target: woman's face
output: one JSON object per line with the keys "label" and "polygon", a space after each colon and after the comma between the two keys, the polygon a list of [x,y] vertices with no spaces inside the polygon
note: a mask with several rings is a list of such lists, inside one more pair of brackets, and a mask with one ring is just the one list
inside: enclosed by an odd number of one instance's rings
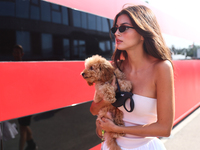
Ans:
{"label": "woman's face", "polygon": [[[117,31],[115,33],[115,41],[117,49],[121,50],[125,50],[127,51],[132,50],[140,46],[141,48],[143,45],[144,38],[136,31],[137,30],[131,28],[127,28],[124,32],[121,33],[118,28]],[[124,26],[133,27],[131,21],[127,15],[123,14],[119,16],[116,23],[116,27]]]}

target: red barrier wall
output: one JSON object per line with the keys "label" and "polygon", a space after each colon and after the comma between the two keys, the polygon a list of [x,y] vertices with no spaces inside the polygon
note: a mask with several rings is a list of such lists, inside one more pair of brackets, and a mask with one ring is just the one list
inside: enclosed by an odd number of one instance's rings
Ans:
{"label": "red barrier wall", "polygon": [[[0,121],[2,121],[20,117],[23,116],[43,112],[68,106],[75,104],[86,102],[93,99],[94,87],[88,86],[86,82],[80,74],[84,67],[84,62],[82,61],[76,62],[10,62],[0,63],[1,76],[0,81],[0,93],[1,97],[0,104]],[[200,60],[184,60],[182,61],[173,61],[174,65],[175,73],[175,87],[176,107],[175,124],[177,123],[192,111],[200,105]]]}
{"label": "red barrier wall", "polygon": [[80,74],[84,67],[84,62],[10,62],[8,63],[0,63],[1,76],[0,81],[0,94],[1,98],[0,103],[0,121],[11,119],[26,115],[38,113],[46,111],[63,107],[69,106],[73,104],[82,103],[93,99],[94,87],[88,86],[86,82]]}
{"label": "red barrier wall", "polygon": [[200,106],[200,60],[182,60],[178,61],[173,61],[174,65],[175,73],[174,72],[175,80],[175,106],[175,120],[174,124],[176,124],[181,120],[195,109]]}

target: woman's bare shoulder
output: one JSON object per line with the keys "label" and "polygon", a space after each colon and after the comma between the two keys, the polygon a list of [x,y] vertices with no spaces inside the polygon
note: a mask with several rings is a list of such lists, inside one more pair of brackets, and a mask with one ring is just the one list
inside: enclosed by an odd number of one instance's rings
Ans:
{"label": "woman's bare shoulder", "polygon": [[154,67],[154,70],[156,77],[157,82],[159,80],[168,80],[168,81],[172,80],[173,76],[173,67],[172,63],[168,60],[163,60],[165,61],[160,61],[156,63]]}
{"label": "woman's bare shoulder", "polygon": [[165,71],[163,72],[168,71],[172,71],[173,69],[173,67],[172,62],[171,62],[168,60],[164,60],[162,61],[158,61],[157,64],[156,62],[154,66],[155,70],[159,71],[157,72],[163,71],[161,72]]}

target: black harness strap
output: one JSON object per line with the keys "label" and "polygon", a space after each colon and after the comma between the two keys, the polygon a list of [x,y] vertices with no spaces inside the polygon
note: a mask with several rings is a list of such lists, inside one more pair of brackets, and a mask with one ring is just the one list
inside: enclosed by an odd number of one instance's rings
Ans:
{"label": "black harness strap", "polygon": [[[116,92],[116,97],[115,95],[116,99],[116,102],[112,103],[113,106],[118,107],[122,106],[122,104],[127,112],[132,112],[134,108],[134,101],[132,97],[133,95],[133,93],[129,92],[122,92],[120,89],[119,83],[117,78],[115,74],[114,74],[116,78],[116,82],[118,90],[118,92]],[[125,105],[126,101],[126,100],[130,99],[130,110],[127,109]]]}

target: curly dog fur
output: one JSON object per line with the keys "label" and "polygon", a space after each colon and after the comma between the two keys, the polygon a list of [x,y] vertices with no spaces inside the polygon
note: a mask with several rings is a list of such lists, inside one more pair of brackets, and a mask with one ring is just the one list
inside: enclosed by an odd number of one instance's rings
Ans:
{"label": "curly dog fur", "polygon": [[[98,118],[106,117],[113,121],[116,125],[124,126],[123,117],[123,112],[118,109],[110,104],[116,102],[115,93],[117,89],[117,85],[111,85],[115,75],[116,75],[118,81],[120,86],[120,91],[131,92],[132,90],[132,85],[130,81],[126,80],[125,76],[120,70],[113,67],[109,61],[108,61],[104,58],[98,55],[93,55],[95,56],[90,57],[85,60],[85,68],[81,74],[82,74],[83,78],[87,81],[88,85],[92,86],[94,82],[95,84],[95,89],[94,102],[98,102],[102,100],[104,100],[111,103],[108,105],[102,108],[101,109],[98,114]],[[121,150],[121,148],[117,145],[116,140],[116,138],[120,136],[124,136],[124,134],[123,133],[119,134],[115,133],[105,133],[104,137],[107,143],[106,143],[108,147],[112,150]]]}

